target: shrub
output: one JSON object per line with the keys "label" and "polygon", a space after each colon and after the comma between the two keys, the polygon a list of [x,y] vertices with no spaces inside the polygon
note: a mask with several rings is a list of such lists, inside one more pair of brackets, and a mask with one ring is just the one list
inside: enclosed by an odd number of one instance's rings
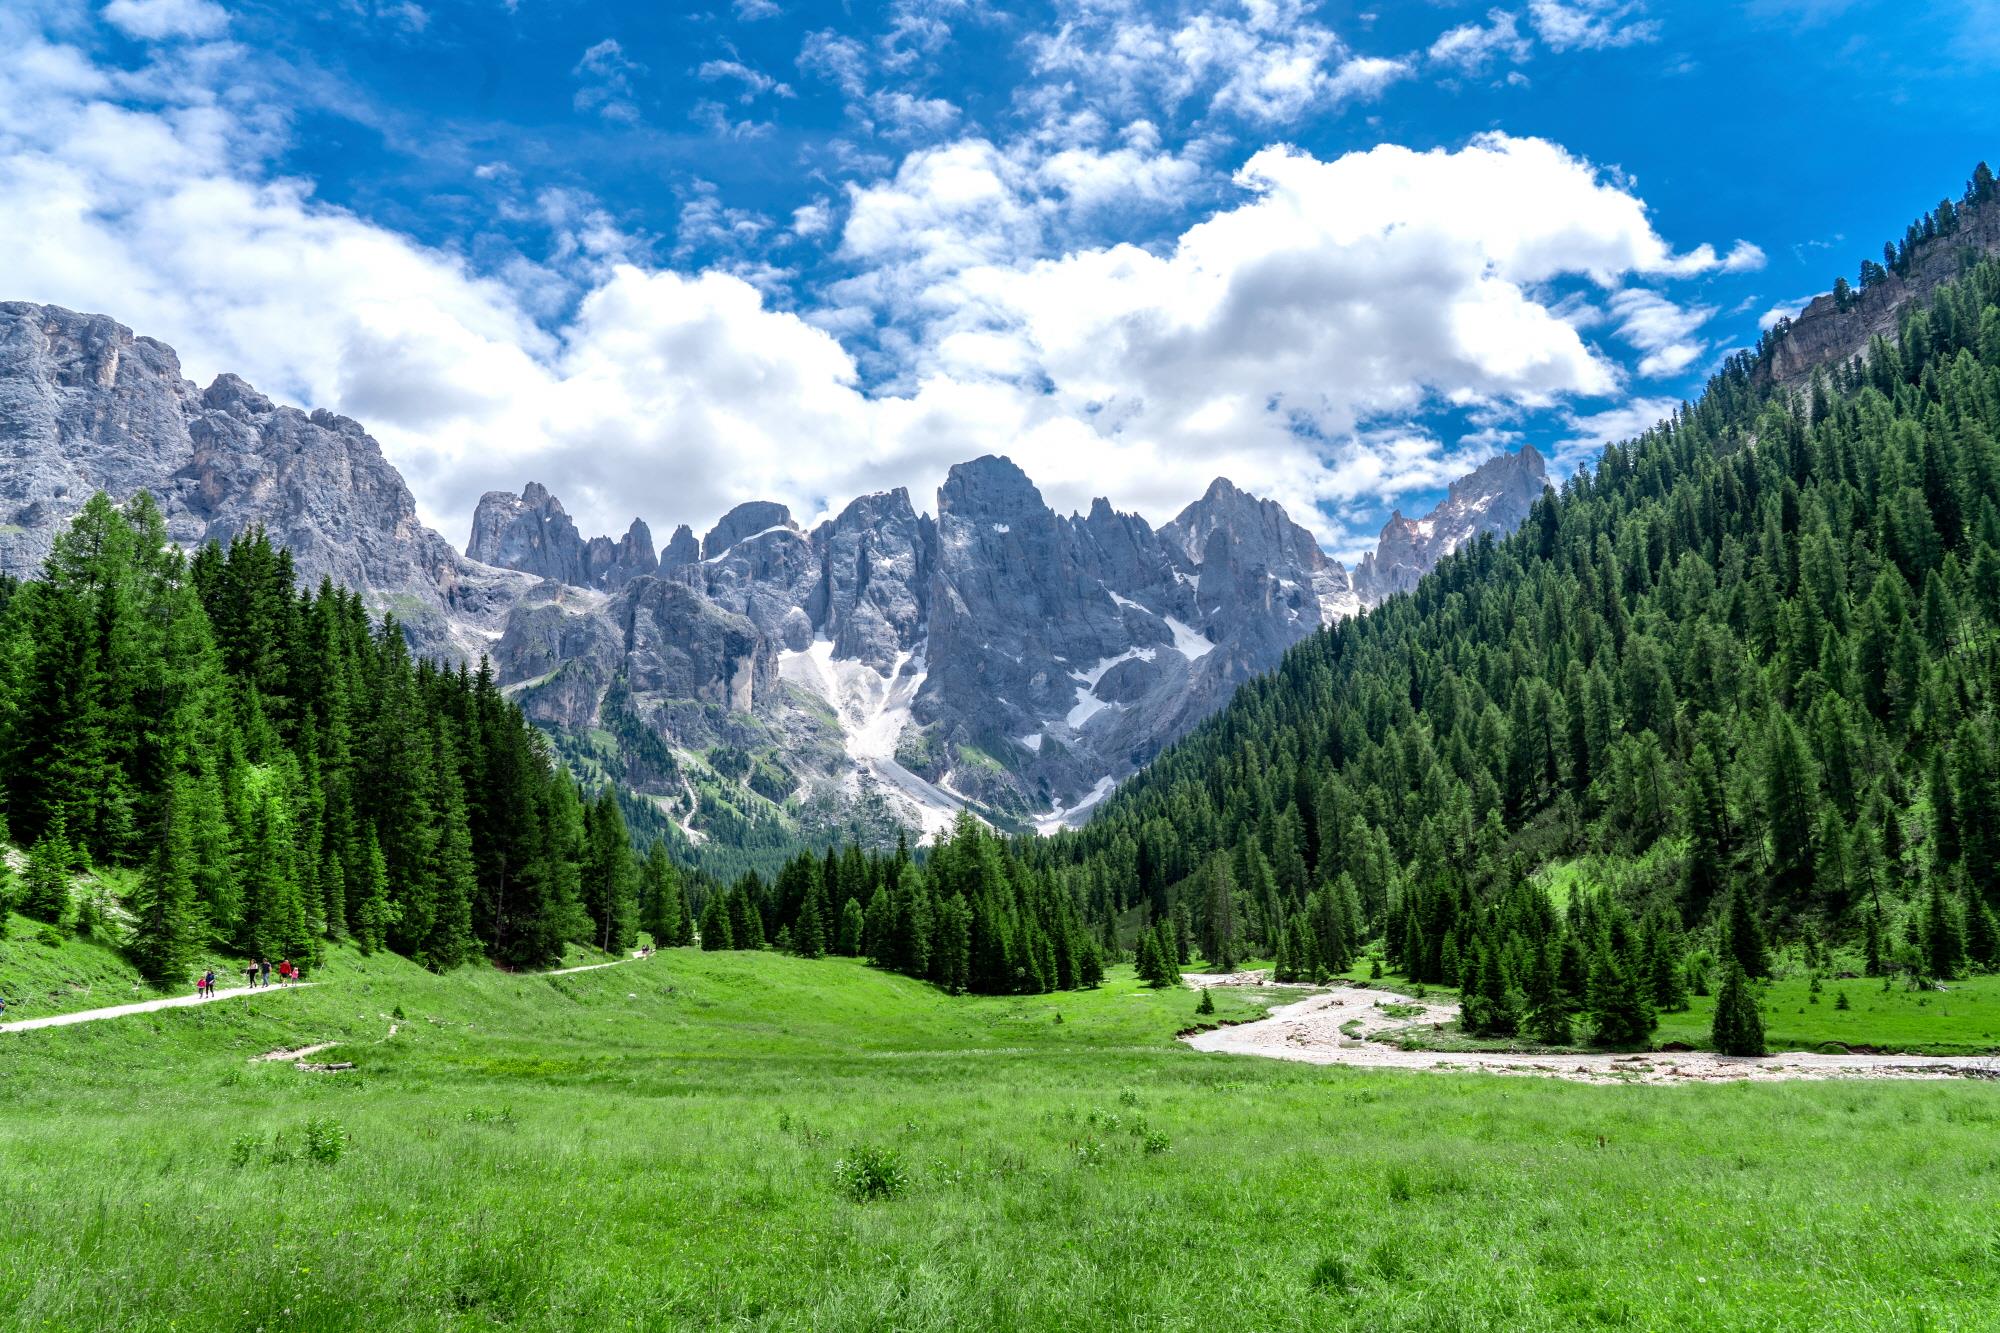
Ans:
{"label": "shrub", "polygon": [[260,1145],[260,1140],[256,1134],[245,1134],[237,1135],[231,1142],[229,1152],[231,1166],[241,1168],[250,1164]]}
{"label": "shrub", "polygon": [[347,1144],[347,1135],[342,1126],[328,1117],[315,1117],[307,1121],[304,1130],[304,1154],[309,1160],[324,1164],[336,1163],[344,1154]]}
{"label": "shrub", "polygon": [[1205,988],[1202,992],[1200,1000],[1197,1006],[1196,1013],[1203,1015],[1211,1015],[1216,1011],[1211,991]]}
{"label": "shrub", "polygon": [[1159,1155],[1169,1151],[1171,1144],[1167,1135],[1158,1130],[1148,1129],[1142,1132],[1141,1137],[1142,1151],[1148,1155]]}
{"label": "shrub", "polygon": [[836,1163],[834,1169],[835,1182],[840,1191],[856,1202],[885,1201],[899,1197],[910,1183],[899,1153],[889,1147],[863,1146],[854,1148]]}

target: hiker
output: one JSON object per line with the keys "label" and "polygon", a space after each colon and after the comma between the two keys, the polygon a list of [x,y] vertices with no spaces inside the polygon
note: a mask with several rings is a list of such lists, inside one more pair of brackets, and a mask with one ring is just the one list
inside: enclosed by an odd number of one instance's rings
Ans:
{"label": "hiker", "polygon": [[248,985],[252,987],[256,987],[258,976],[258,970],[257,963],[253,960],[247,966],[245,970]]}
{"label": "hiker", "polygon": [[196,979],[196,989],[197,999],[204,998],[206,994],[207,980],[205,976],[198,975]]}
{"label": "hiker", "polygon": [[212,967],[207,969],[203,981],[204,987],[209,998],[213,998],[215,993],[216,973]]}
{"label": "hiker", "polygon": [[261,985],[268,987],[270,983],[271,964],[268,959],[262,959],[259,963],[261,974]]}

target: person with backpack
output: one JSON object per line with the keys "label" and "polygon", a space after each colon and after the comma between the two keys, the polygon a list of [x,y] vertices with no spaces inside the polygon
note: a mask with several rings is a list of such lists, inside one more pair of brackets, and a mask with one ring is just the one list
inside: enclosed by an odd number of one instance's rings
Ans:
{"label": "person with backpack", "polygon": [[261,985],[268,988],[270,981],[271,965],[268,959],[263,959],[258,962],[261,974]]}
{"label": "person with backpack", "polygon": [[247,966],[245,970],[248,985],[253,988],[257,985],[258,977],[258,964],[253,960]]}

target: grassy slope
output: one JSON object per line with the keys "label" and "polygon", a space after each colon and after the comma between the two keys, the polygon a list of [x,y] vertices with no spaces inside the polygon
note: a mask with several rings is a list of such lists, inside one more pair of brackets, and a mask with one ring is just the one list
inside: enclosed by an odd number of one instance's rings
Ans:
{"label": "grassy slope", "polygon": [[[633,965],[563,977],[427,976],[392,958],[336,958],[322,988],[0,1039],[0,1328],[311,1329],[808,1327],[1537,1329],[1577,1327],[1978,1328],[2000,1301],[2000,1087],[1977,1084],[1807,1084],[1666,1089],[1327,1069],[1193,1053],[1170,1043],[1195,998],[1141,991],[1127,976],[1085,996],[960,1000],[848,962],[676,951]],[[912,1178],[904,1198],[860,1205],[833,1188],[834,1162],[864,1143],[898,1150]],[[338,1036],[357,1073],[315,1076],[248,1056]],[[321,1116],[342,1125],[351,1145],[337,1164],[268,1160]],[[1146,1153],[1140,1123],[1171,1146]],[[409,1017],[383,1042],[397,1004]]]}

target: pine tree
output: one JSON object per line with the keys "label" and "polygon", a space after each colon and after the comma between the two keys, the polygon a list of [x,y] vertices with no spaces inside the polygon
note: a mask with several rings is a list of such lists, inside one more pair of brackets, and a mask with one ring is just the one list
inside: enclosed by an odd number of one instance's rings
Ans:
{"label": "pine tree", "polygon": [[1740,886],[1731,895],[1723,925],[1723,942],[1721,952],[1742,967],[1746,975],[1755,978],[1768,976],[1770,972],[1769,955],[1762,927],[1752,906],[1748,890]]}
{"label": "pine tree", "polygon": [[1718,995],[1710,1038],[1718,1051],[1731,1056],[1763,1056],[1766,1052],[1762,1017],[1745,971],[1737,961],[1731,959],[1725,965],[1723,985]]}
{"label": "pine tree", "polygon": [[30,850],[19,907],[22,914],[53,924],[66,925],[74,911],[70,877],[76,858],[62,818],[56,817]]}
{"label": "pine tree", "polygon": [[1945,892],[1943,875],[1933,875],[1922,936],[1925,966],[1930,977],[1936,980],[1950,980],[1958,975],[1966,953],[1964,933],[1954,905]]}
{"label": "pine tree", "polygon": [[859,898],[848,898],[843,906],[836,944],[837,952],[844,956],[853,957],[862,954],[862,941],[865,928],[865,916]]}
{"label": "pine tree", "polygon": [[157,984],[181,980],[199,956],[205,930],[194,881],[195,859],[183,783],[170,788],[160,824],[160,838],[140,880],[139,890],[132,901],[133,957],[142,974]]}
{"label": "pine tree", "polygon": [[1996,921],[1995,914],[1979,892],[1968,883],[1964,898],[1963,913],[1965,924],[1965,957],[1982,970],[1993,971],[2000,963],[2000,921]]}
{"label": "pine tree", "polygon": [[1214,970],[1225,973],[1234,972],[1239,958],[1240,931],[1235,902],[1235,883],[1226,857],[1217,856],[1210,860],[1206,877],[1202,921],[1203,927],[1202,942],[1203,952]]}
{"label": "pine tree", "polygon": [[710,894],[703,908],[699,932],[700,947],[706,951],[722,951],[734,948],[733,932],[727,899],[728,895],[719,890]]}
{"label": "pine tree", "polygon": [[1658,1024],[1640,942],[1625,911],[1613,903],[1609,910],[1608,924],[1600,936],[1591,972],[1590,1001],[1594,1040],[1599,1044],[1626,1047],[1644,1045]]}

